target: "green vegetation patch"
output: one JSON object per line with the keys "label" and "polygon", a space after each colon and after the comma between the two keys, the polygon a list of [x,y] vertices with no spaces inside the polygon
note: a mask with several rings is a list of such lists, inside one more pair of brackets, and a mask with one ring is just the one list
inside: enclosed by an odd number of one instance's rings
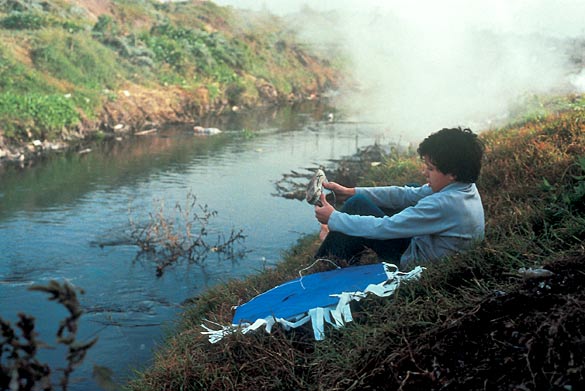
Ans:
{"label": "green vegetation patch", "polygon": [[118,64],[117,57],[115,53],[98,42],[92,39],[91,35],[87,33],[71,34],[57,29],[48,29],[39,34],[38,39],[32,52],[32,57],[36,67],[58,79],[70,82],[79,87],[84,87],[88,89],[100,89],[107,88],[112,89],[116,87],[124,74],[122,67]]}
{"label": "green vegetation patch", "polygon": [[50,27],[58,27],[70,32],[78,32],[84,29],[84,25],[78,21],[65,19],[60,15],[54,15],[43,11],[39,9],[32,9],[34,10],[18,11],[12,11],[7,15],[0,19],[0,27],[10,30],[37,30]]}
{"label": "green vegetation patch", "polygon": [[219,72],[218,68],[220,64],[231,69],[229,73],[233,75],[233,68],[239,68],[243,67],[242,60],[245,56],[243,47],[235,41],[228,39],[218,32],[211,33],[201,30],[180,27],[169,24],[154,26],[148,34],[143,35],[142,39],[146,42],[148,47],[154,52],[157,60],[171,65],[178,71],[185,71],[189,69],[195,69],[209,76]]}
{"label": "green vegetation patch", "polygon": [[50,21],[46,14],[34,11],[27,11],[25,12],[13,12],[1,19],[0,20],[0,26],[7,29],[13,29],[18,30],[29,29],[34,30],[49,26],[50,25]]}
{"label": "green vegetation patch", "polygon": [[47,83],[40,74],[33,69],[18,62],[6,55],[6,50],[0,47],[0,90],[5,92],[10,91],[25,93],[38,92],[52,92],[55,90],[48,86]]}
{"label": "green vegetation patch", "polygon": [[60,94],[45,95],[35,94],[22,95],[9,92],[0,94],[0,121],[4,126],[5,136],[13,138],[18,138],[24,140],[28,139],[27,129],[33,137],[42,139],[46,138],[51,139],[55,138],[57,133],[64,127],[68,127],[76,124],[80,122],[79,114],[73,101]]}

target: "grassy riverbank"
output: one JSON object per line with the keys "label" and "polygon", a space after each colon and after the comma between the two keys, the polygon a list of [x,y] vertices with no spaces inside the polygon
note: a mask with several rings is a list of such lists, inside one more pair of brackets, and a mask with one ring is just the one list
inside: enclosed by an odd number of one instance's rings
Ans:
{"label": "grassy riverbank", "polygon": [[[318,244],[316,237],[307,237],[285,254],[279,266],[241,281],[231,281],[211,289],[186,308],[175,332],[157,353],[152,365],[128,385],[131,390],[259,390],[263,389],[300,390],[352,390],[380,389],[399,390],[441,389],[460,390],[493,389],[579,389],[585,386],[585,298],[583,291],[585,280],[585,249],[582,242],[585,237],[585,107],[579,98],[573,97],[538,106],[538,112],[519,118],[511,125],[482,132],[481,136],[487,147],[487,155],[479,185],[486,209],[487,235],[485,242],[470,252],[428,266],[421,280],[402,285],[392,299],[367,298],[354,307],[355,321],[340,330],[329,328],[326,341],[314,342],[310,326],[287,332],[279,328],[269,335],[261,331],[245,335],[235,334],[212,346],[201,333],[204,320],[230,325],[233,307],[280,283],[298,276],[298,271],[312,263],[312,255]],[[390,157],[360,180],[361,185],[400,183],[418,178],[419,164],[415,155]],[[522,268],[545,268],[554,274],[548,277],[530,278],[518,271]],[[330,268],[329,264],[320,264],[312,272]]]}
{"label": "grassy riverbank", "polygon": [[263,105],[319,98],[320,94],[339,85],[339,64],[333,51],[307,46],[295,35],[284,20],[269,14],[236,11],[207,1],[195,1],[165,4],[152,0],[131,1],[113,0],[80,2],[67,0],[31,1],[17,0],[0,3],[0,113],[0,160],[25,160],[44,151],[62,148],[89,137],[112,137],[154,128],[162,123],[194,121],[209,113],[218,113]]}

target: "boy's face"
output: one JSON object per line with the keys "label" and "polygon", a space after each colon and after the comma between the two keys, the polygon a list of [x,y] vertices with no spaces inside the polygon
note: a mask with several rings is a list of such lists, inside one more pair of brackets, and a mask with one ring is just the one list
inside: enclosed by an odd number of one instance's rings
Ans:
{"label": "boy's face", "polygon": [[424,166],[423,173],[428,183],[431,188],[435,193],[440,191],[446,186],[456,181],[456,177],[451,174],[446,174],[437,169],[435,165],[431,163],[431,162],[428,156],[423,157],[424,162]]}

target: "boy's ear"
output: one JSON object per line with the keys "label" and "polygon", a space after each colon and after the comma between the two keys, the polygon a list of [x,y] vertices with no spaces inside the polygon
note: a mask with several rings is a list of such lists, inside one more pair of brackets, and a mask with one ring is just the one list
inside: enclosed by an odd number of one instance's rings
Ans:
{"label": "boy's ear", "polygon": [[447,174],[452,181],[456,181],[457,179],[456,175],[452,174]]}

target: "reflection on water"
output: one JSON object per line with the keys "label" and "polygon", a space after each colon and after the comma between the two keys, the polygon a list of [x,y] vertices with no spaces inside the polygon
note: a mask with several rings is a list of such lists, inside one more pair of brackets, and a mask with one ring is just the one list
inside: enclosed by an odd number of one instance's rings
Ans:
{"label": "reflection on water", "polygon": [[[91,349],[83,365],[74,375],[83,378],[71,389],[88,390],[97,388],[91,379],[92,366],[96,364],[114,369],[118,380],[122,380],[135,368],[148,365],[153,349],[177,314],[183,301],[220,282],[250,274],[279,262],[281,251],[289,247],[303,234],[317,232],[318,227],[309,204],[273,197],[274,183],[286,172],[327,163],[331,159],[354,154],[359,147],[392,140],[384,138],[384,130],[374,124],[326,123],[327,112],[325,107],[311,106],[235,114],[210,121],[202,125],[222,128],[225,133],[211,137],[194,137],[189,126],[168,127],[154,134],[123,141],[111,141],[93,146],[91,152],[83,155],[72,153],[58,155],[27,170],[5,169],[0,181],[0,316],[13,322],[20,311],[36,316],[41,339],[53,345],[58,322],[65,317],[63,309],[36,292],[25,289],[32,284],[46,284],[50,279],[67,280],[86,291],[80,299],[85,309],[80,332],[82,338],[99,337],[98,345]],[[154,200],[165,200],[168,206],[183,202],[188,191],[195,194],[199,203],[207,205],[219,213],[211,222],[213,231],[228,234],[232,228],[241,229],[247,237],[245,243],[249,253],[237,263],[225,262],[212,258],[203,266],[179,264],[159,278],[155,277],[155,266],[146,258],[137,258],[137,248],[124,242],[102,248],[95,243],[116,242],[128,230],[129,208],[146,212],[153,210]],[[43,358],[53,366],[63,366],[63,351],[43,350]]]}

